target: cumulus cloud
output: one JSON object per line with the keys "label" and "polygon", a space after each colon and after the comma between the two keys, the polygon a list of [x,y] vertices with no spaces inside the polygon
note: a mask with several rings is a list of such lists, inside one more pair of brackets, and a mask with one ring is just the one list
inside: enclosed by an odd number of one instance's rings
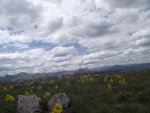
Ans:
{"label": "cumulus cloud", "polygon": [[65,56],[63,57],[70,55],[72,55],[76,53],[76,49],[72,46],[70,47],[56,47],[51,50],[51,55],[52,53],[53,57],[62,57]]}
{"label": "cumulus cloud", "polygon": [[145,30],[141,29],[143,30],[138,31],[131,36],[135,39],[146,38],[150,38],[150,30],[148,29],[143,29]]}
{"label": "cumulus cloud", "polygon": [[127,0],[106,0],[108,1],[102,0],[96,0],[96,3],[101,3],[105,4],[105,7],[108,7],[109,4],[109,7],[114,8],[149,8],[150,1],[148,0],[131,0],[133,1]]}
{"label": "cumulus cloud", "polygon": [[26,0],[12,0],[14,1],[6,0],[0,0],[0,7],[1,19],[0,17],[1,21],[1,25],[5,26],[9,26],[9,25],[14,28],[19,30],[20,29],[26,29],[24,28],[28,29],[33,26],[38,23],[36,23],[40,15],[39,16],[40,8],[36,6],[35,6]]}
{"label": "cumulus cloud", "polygon": [[92,37],[90,38],[95,37],[103,36],[103,35],[116,32],[117,30],[118,29],[114,30],[116,29],[113,29],[112,25],[113,27],[113,24],[108,22],[102,21],[98,22],[94,22],[86,23],[83,25],[79,27],[74,28],[76,29],[71,29],[74,31],[72,31],[74,35],[76,35],[82,37]]}
{"label": "cumulus cloud", "polygon": [[150,1],[148,0],[78,0],[12,0],[0,0],[0,63],[0,75],[22,72],[45,72],[76,69],[87,67],[92,68],[102,66],[120,64],[139,63],[146,62],[150,61],[149,54],[150,56],[150,32],[149,28],[150,24]]}

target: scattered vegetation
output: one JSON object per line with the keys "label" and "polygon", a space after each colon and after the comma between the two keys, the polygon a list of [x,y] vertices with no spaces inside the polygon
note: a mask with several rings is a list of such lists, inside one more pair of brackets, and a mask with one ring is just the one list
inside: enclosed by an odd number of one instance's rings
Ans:
{"label": "scattered vegetation", "polygon": [[[98,74],[86,75],[78,77],[64,77],[58,78],[51,80],[45,80],[27,81],[26,82],[19,85],[15,85],[18,83],[0,83],[0,113],[15,113],[16,107],[16,96],[19,95],[36,95],[42,98],[42,103],[45,109],[44,113],[47,113],[47,105],[46,105],[48,101],[54,94],[64,92],[69,96],[71,100],[72,106],[76,111],[78,113],[149,113],[150,109],[150,71],[139,71],[141,72],[123,73],[100,74]],[[58,102],[55,106],[53,110],[53,113],[61,113],[62,111],[62,107],[60,103]]]}

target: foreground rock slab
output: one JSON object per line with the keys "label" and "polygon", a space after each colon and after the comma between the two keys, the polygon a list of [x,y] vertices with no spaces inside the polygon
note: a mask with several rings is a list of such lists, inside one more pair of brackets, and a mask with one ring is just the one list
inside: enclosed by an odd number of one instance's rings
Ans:
{"label": "foreground rock slab", "polygon": [[48,108],[50,112],[51,112],[56,103],[59,101],[62,105],[63,110],[65,110],[69,109],[71,105],[70,102],[70,98],[64,93],[58,93],[60,94],[55,94],[53,98],[52,99],[48,101]]}
{"label": "foreground rock slab", "polygon": [[41,113],[41,108],[40,103],[41,99],[35,95],[29,96],[22,95],[18,95],[17,98],[17,113]]}

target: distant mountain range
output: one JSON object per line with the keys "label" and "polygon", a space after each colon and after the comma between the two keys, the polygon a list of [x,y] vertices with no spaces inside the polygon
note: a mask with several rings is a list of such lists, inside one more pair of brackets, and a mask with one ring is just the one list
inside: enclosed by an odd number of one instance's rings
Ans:
{"label": "distant mountain range", "polygon": [[102,67],[98,68],[91,69],[90,71],[99,72],[130,72],[134,71],[149,70],[150,68],[150,63],[143,63],[139,64],[135,64],[121,65],[107,66]]}
{"label": "distant mountain range", "polygon": [[45,73],[39,73],[31,74],[22,72],[18,74],[14,75],[7,75],[3,77],[0,77],[0,82],[14,82],[22,80],[28,80],[41,79],[45,79],[57,77],[66,76],[80,76],[85,74],[96,73],[101,73],[118,72],[129,72],[136,71],[149,70],[150,68],[150,63],[140,63],[142,64],[138,64],[122,65],[106,66],[97,68],[89,69],[85,68],[87,69],[80,69],[73,71],[63,71],[59,72]]}

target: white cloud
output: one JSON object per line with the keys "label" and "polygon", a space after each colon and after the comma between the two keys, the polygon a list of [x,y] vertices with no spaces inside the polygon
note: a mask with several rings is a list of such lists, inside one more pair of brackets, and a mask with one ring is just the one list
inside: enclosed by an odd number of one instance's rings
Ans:
{"label": "white cloud", "polygon": [[[144,62],[149,62],[150,60],[148,56],[150,53],[150,32],[149,28],[150,24],[150,0],[123,0],[125,1],[117,0],[35,0],[0,0],[0,61],[0,73],[6,74],[7,73],[15,73],[23,71],[30,72],[41,72],[62,70],[73,69],[84,67],[95,67],[108,65],[121,64]],[[42,43],[48,43],[54,46],[50,49],[46,49],[44,44],[40,46],[33,47],[28,43],[32,43],[35,41]],[[6,51],[10,48],[19,48],[17,49]]]}
{"label": "white cloud", "polygon": [[143,30],[138,31],[131,36],[135,39],[144,38],[150,38],[150,29],[143,29],[145,30],[141,29]]}
{"label": "white cloud", "polygon": [[52,49],[50,53],[51,53],[53,57],[62,57],[65,56],[63,57],[70,55],[74,55],[76,53],[76,49],[72,46],[70,47],[56,47]]}
{"label": "white cloud", "polygon": [[[96,0],[98,4],[99,3],[102,3],[106,6],[108,7],[107,5],[110,5],[108,6],[112,8],[126,8],[124,9],[129,8],[149,8],[150,1],[148,0],[131,0],[133,1],[129,0],[106,0],[108,1],[102,0]],[[101,1],[103,2],[100,2]]]}

